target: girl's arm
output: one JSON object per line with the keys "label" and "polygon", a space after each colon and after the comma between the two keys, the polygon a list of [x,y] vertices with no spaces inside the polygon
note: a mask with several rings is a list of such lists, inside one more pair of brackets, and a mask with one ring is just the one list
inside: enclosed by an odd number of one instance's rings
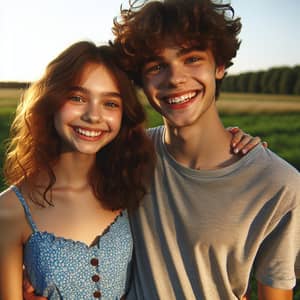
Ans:
{"label": "girl's arm", "polygon": [[25,218],[24,213],[13,196],[11,191],[7,191],[0,195],[0,300],[22,300],[22,274],[23,256],[22,233],[22,228]]}

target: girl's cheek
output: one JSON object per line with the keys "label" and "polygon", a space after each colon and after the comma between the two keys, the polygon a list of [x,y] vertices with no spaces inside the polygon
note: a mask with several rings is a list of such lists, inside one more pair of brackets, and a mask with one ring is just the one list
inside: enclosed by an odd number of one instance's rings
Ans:
{"label": "girl's cheek", "polygon": [[62,119],[72,119],[72,118],[80,116],[82,114],[82,110],[81,107],[73,105],[66,103],[61,108],[58,113],[59,114],[61,115]]}

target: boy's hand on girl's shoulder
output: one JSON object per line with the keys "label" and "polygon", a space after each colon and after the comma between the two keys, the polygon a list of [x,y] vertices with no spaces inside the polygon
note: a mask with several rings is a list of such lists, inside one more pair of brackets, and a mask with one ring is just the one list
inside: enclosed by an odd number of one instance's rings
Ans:
{"label": "boy's hand on girl's shoulder", "polygon": [[231,143],[233,150],[234,153],[237,154],[239,153],[244,154],[248,153],[250,151],[260,143],[266,148],[268,147],[268,143],[264,141],[262,142],[260,137],[253,137],[237,127],[228,127],[227,129],[233,135]]}

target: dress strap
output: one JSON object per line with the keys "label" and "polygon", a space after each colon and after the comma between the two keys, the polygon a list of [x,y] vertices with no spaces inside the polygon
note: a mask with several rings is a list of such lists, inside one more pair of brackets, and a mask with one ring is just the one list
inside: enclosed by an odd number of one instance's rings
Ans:
{"label": "dress strap", "polygon": [[33,232],[37,232],[38,230],[36,225],[32,218],[29,207],[23,196],[20,191],[19,188],[13,185],[11,187],[12,191],[13,190],[20,201],[24,209],[27,220],[28,220],[33,231]]}

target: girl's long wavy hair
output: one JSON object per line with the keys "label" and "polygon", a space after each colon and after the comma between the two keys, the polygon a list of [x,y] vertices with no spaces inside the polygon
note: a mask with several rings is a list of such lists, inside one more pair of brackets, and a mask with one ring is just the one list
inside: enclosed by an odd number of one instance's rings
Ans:
{"label": "girl's long wavy hair", "polygon": [[[53,205],[51,197],[51,189],[56,180],[52,167],[59,158],[61,142],[54,126],[54,115],[66,101],[69,89],[79,76],[87,63],[97,63],[103,65],[109,70],[119,89],[123,104],[123,112],[121,128],[116,138],[97,153],[95,164],[89,173],[89,182],[95,195],[104,206],[113,210],[126,208],[131,210],[137,207],[139,202],[147,191],[147,186],[152,177],[155,160],[153,145],[147,136],[144,129],[145,113],[142,106],[138,100],[133,86],[127,76],[118,66],[114,49],[109,46],[97,46],[90,42],[78,42],[67,49],[49,64],[42,78],[31,85],[24,95],[17,109],[15,118],[11,127],[9,144],[4,165],[4,172],[7,183],[21,185],[25,182],[31,192],[31,200],[42,206]],[[39,175],[47,173],[48,181],[44,184],[43,197],[34,197],[34,192],[38,186]]]}
{"label": "girl's long wavy hair", "polygon": [[[189,46],[204,50],[211,49],[217,66],[223,65],[227,68],[232,65],[232,60],[240,46],[240,42],[237,37],[241,28],[240,18],[234,18],[234,11],[230,5],[214,4],[212,0],[157,0],[149,1],[129,0],[129,9],[121,9],[120,16],[114,19],[113,31],[115,38],[112,43],[118,50],[122,57],[123,66],[128,72],[137,85],[142,86],[142,80],[141,72],[143,65],[165,47],[166,42],[171,41],[181,46]],[[221,82],[223,80],[216,80],[216,97],[219,95]],[[229,18],[228,11],[231,15]]]}

